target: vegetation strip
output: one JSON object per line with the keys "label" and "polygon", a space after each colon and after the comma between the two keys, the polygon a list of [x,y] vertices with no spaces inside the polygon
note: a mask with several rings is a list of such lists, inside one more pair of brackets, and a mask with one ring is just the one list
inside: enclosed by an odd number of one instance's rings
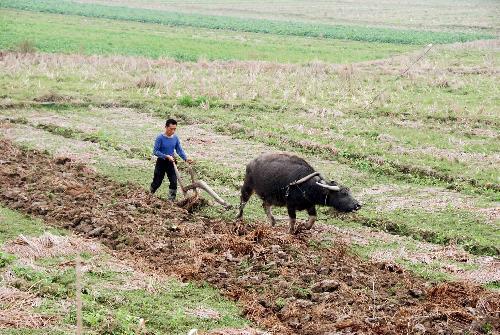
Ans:
{"label": "vegetation strip", "polygon": [[[320,61],[336,63],[344,63],[354,61],[365,61],[392,56],[415,49],[418,46],[406,44],[395,44],[290,36],[229,31],[216,31],[192,27],[174,27],[156,24],[85,17],[24,11],[0,8],[0,15],[5,17],[0,33],[4,38],[0,39],[0,49],[23,51],[37,50],[41,52],[76,53],[91,55],[130,55],[164,59],[174,59],[180,62],[214,60],[245,60],[270,61],[284,63],[301,63]],[[142,84],[144,88],[154,84],[151,80],[144,80]]]}
{"label": "vegetation strip", "polygon": [[154,23],[175,26],[187,26],[203,28],[285,35],[320,37],[361,41],[423,45],[430,43],[443,43],[464,42],[473,40],[494,38],[495,36],[484,34],[400,30],[385,28],[380,28],[353,26],[335,26],[329,25],[250,19],[230,17],[188,14],[155,10],[73,2],[69,0],[0,0],[0,7],[43,12],[132,21]]}
{"label": "vegetation strip", "polygon": [[[186,280],[208,281],[222,290],[223,294],[243,304],[246,316],[272,331],[282,334],[306,334],[345,329],[349,329],[367,334],[412,332],[420,324],[433,334],[443,330],[479,330],[485,327],[497,327],[500,296],[496,293],[462,283],[430,285],[393,267],[365,262],[346,253],[345,246],[331,240],[327,243],[319,236],[296,237],[287,233],[285,228],[206,219],[189,215],[131,185],[119,185],[95,174],[84,166],[60,158],[55,160],[36,151],[24,151],[3,140],[0,143],[9,159],[0,164],[0,202],[44,219],[49,223],[73,229],[87,235],[100,238],[106,245],[119,250],[122,255],[146,260],[151,268],[180,276]],[[350,313],[344,313],[347,305]]]}

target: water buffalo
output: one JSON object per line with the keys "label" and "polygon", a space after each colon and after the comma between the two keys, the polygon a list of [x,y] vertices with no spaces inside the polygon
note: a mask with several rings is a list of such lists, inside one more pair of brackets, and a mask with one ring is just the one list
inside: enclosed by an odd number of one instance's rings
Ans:
{"label": "water buffalo", "polygon": [[305,229],[310,229],[313,225],[317,216],[315,205],[322,205],[332,207],[343,212],[357,211],[361,206],[359,202],[352,197],[349,190],[333,181],[328,182],[303,159],[294,155],[283,153],[267,153],[256,158],[247,165],[244,183],[241,189],[241,199],[239,213],[237,219],[242,219],[244,206],[254,192],[263,200],[263,206],[268,217],[273,225],[276,221],[271,212],[271,206],[286,206],[290,220],[290,233],[297,234],[302,228],[301,224],[296,227],[296,211],[306,209],[310,218],[304,226]]}

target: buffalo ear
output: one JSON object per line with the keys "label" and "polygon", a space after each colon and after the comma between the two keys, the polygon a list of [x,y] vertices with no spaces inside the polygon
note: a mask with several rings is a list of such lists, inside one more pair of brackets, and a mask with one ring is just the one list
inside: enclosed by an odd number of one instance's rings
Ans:
{"label": "buffalo ear", "polygon": [[339,186],[339,184],[333,180],[332,181],[331,179],[330,184],[334,186]]}

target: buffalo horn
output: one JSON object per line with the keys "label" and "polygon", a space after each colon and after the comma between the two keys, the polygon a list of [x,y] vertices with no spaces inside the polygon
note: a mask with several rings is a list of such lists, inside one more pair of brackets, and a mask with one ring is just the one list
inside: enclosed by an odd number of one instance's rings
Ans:
{"label": "buffalo horn", "polygon": [[334,191],[340,191],[340,187],[338,186],[333,186],[321,183],[320,182],[316,182],[316,184],[324,188]]}
{"label": "buffalo horn", "polygon": [[290,185],[295,185],[300,184],[308,180],[317,175],[319,175],[319,172],[314,172],[294,182],[290,183]]}

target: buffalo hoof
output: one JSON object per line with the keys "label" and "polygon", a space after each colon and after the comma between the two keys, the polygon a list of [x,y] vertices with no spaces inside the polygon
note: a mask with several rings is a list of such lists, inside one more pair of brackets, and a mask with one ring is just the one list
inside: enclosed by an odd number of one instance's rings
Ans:
{"label": "buffalo hoof", "polygon": [[300,223],[294,228],[293,227],[293,232],[292,230],[292,226],[290,229],[290,234],[296,235],[300,233],[304,228],[304,225]]}

